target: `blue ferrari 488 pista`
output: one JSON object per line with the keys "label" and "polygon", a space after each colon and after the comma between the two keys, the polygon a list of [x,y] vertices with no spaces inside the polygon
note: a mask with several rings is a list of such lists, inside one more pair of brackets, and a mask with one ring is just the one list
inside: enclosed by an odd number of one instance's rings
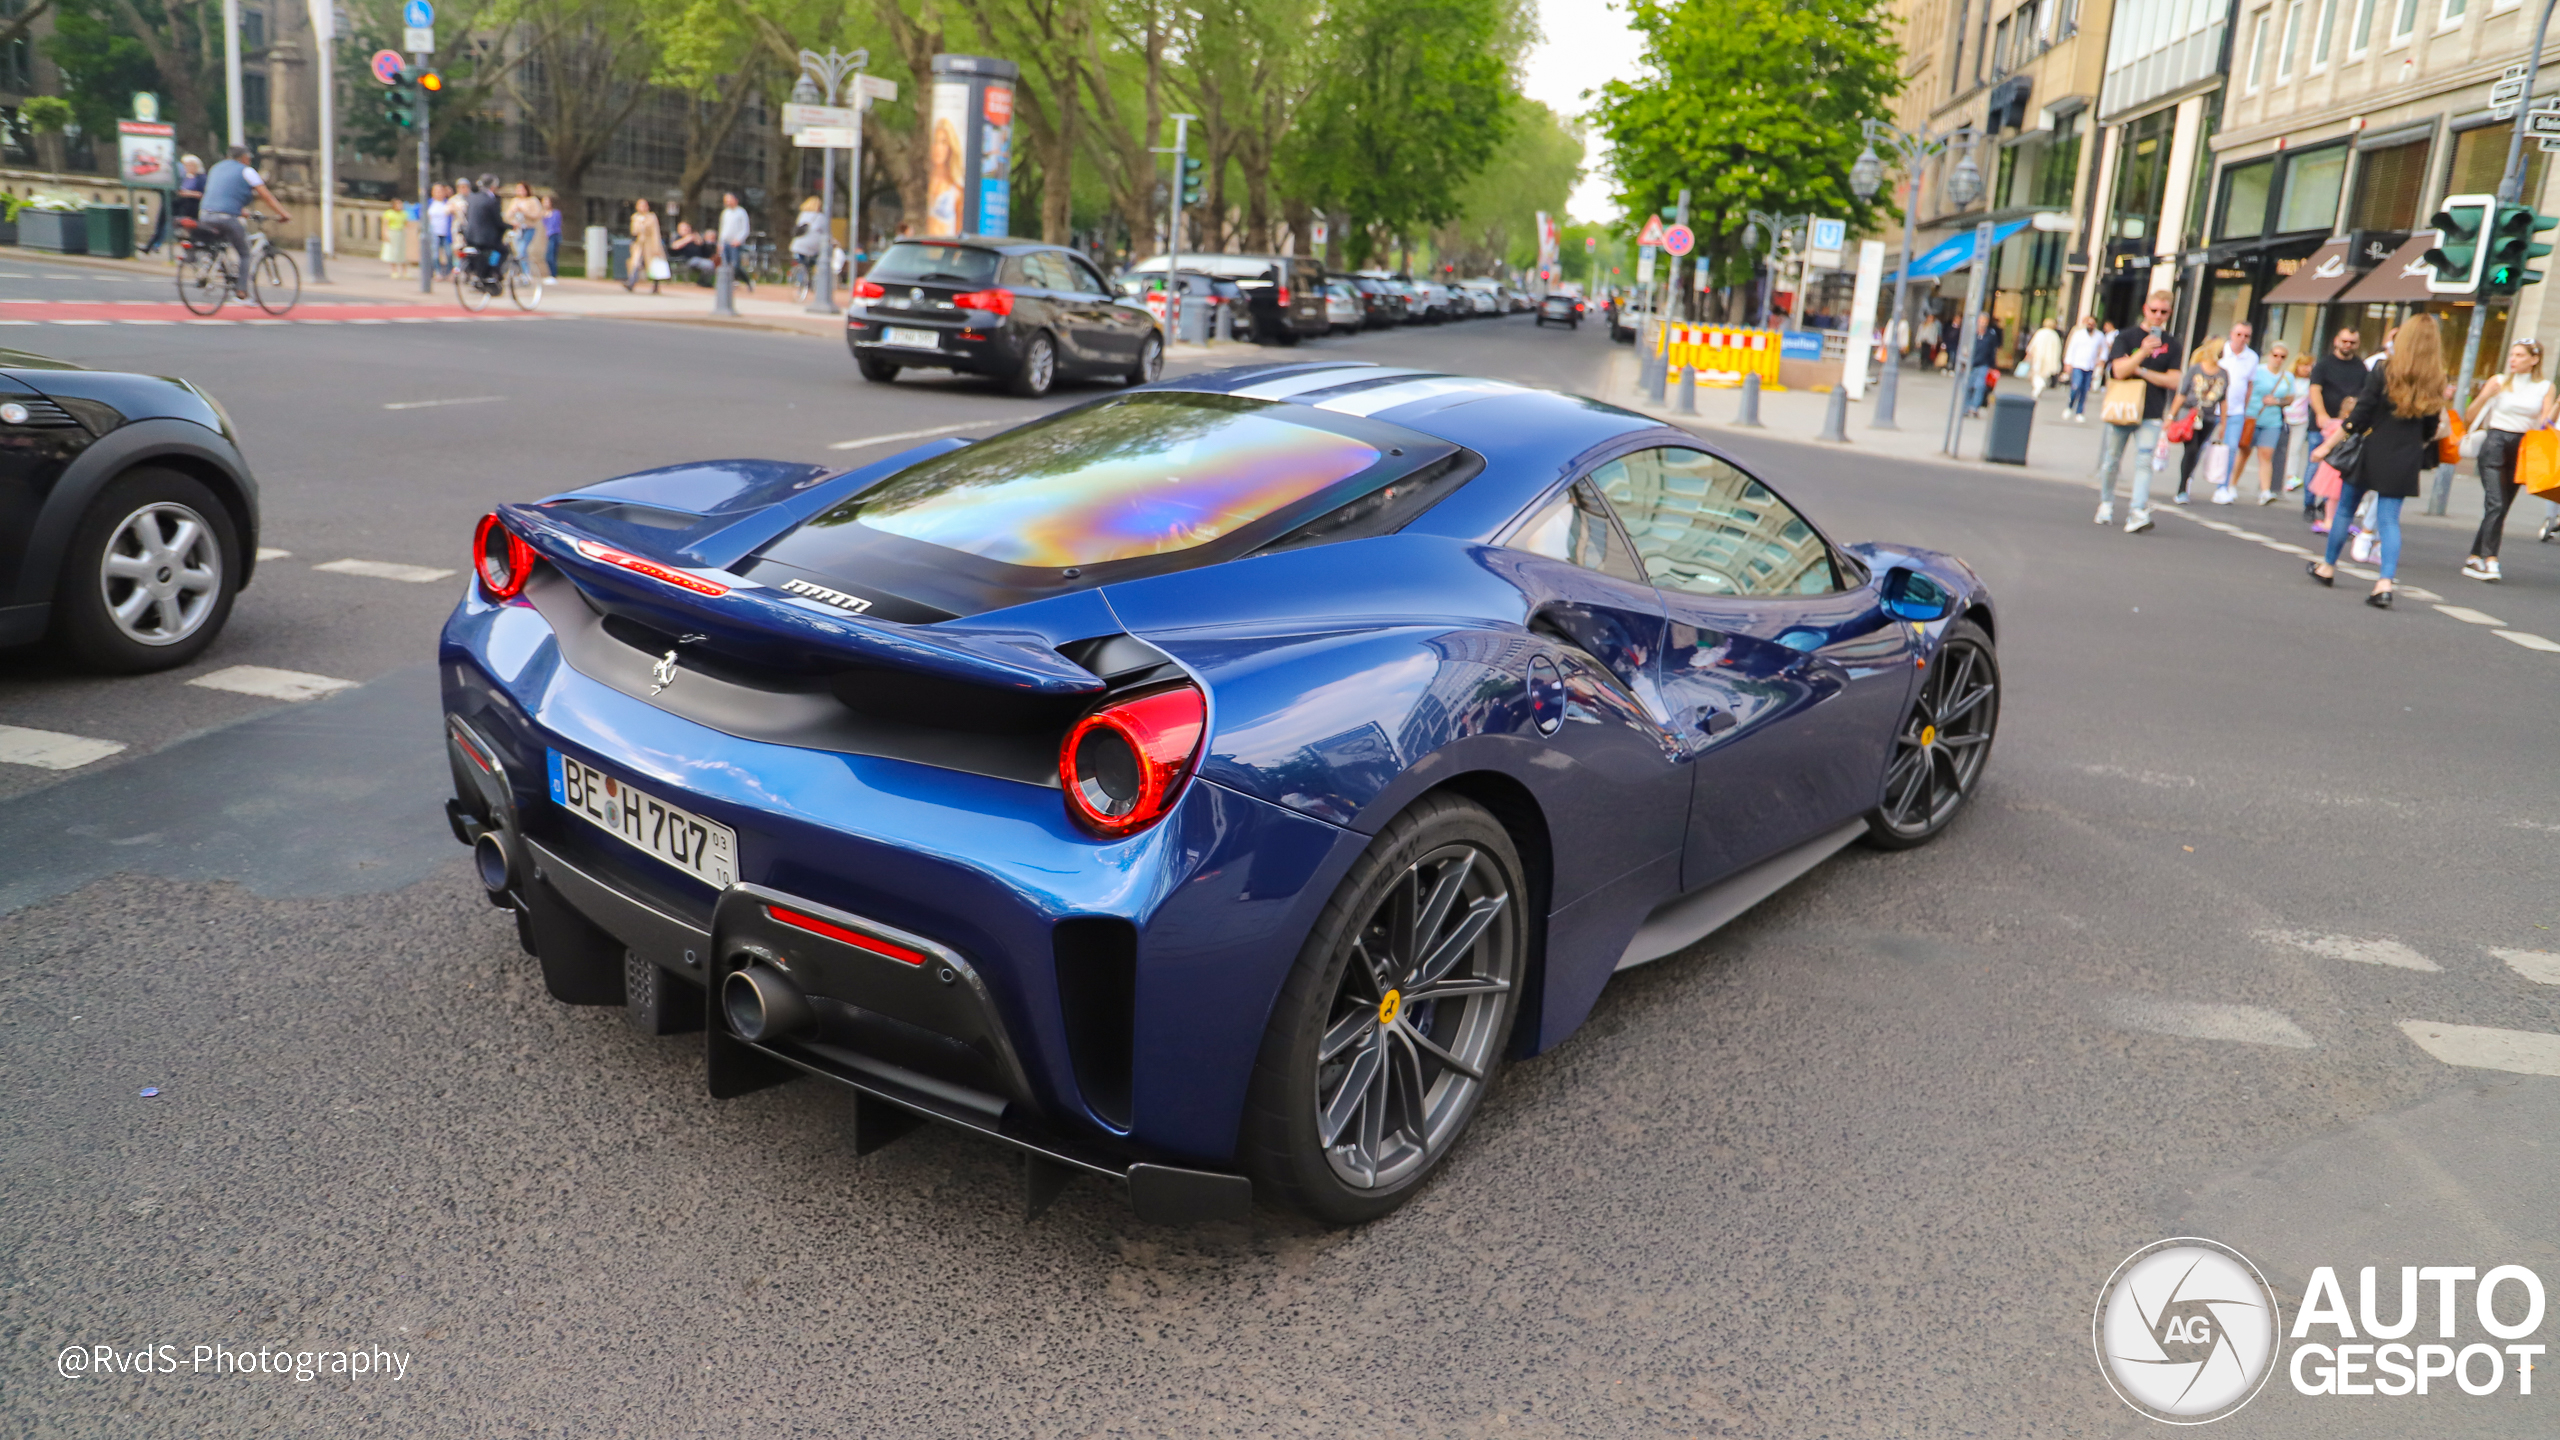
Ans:
{"label": "blue ferrari 488 pista", "polygon": [[456,832],[560,1001],[617,1005],[656,1034],[701,1028],[715,1096],[812,1074],[851,1089],[857,1153],[933,1118],[1020,1150],[1034,1214],[1078,1173],[1122,1184],[1142,1216],[1172,1221],[1244,1214],[1257,1190],[1335,1224],[1381,1215],[1412,1195],[1455,1144],[1506,1060],[1543,1053],[1574,1031],[1613,972],[1680,950],[1854,839],[1910,847],[1946,828],[1981,780],[2000,706],[1989,596],[1964,563],[1930,551],[1834,542],[1757,477],[1690,434],[1594,401],[1492,381],[1363,365],[1307,363],[1241,369],[1120,391],[977,442],[944,439],[847,473],[804,463],[723,460],[633,474],[495,512],[479,526],[475,583],[447,624],[440,651]]}

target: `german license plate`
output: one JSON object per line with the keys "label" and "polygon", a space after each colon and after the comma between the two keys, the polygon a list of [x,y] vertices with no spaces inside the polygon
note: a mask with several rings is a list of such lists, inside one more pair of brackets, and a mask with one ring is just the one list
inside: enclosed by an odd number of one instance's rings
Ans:
{"label": "german license plate", "polygon": [[558,751],[548,752],[550,792],[555,803],[657,859],[718,889],[734,883],[737,849],[735,831],[660,800]]}
{"label": "german license plate", "polygon": [[883,343],[895,346],[915,348],[939,349],[940,332],[932,330],[890,326],[883,329]]}

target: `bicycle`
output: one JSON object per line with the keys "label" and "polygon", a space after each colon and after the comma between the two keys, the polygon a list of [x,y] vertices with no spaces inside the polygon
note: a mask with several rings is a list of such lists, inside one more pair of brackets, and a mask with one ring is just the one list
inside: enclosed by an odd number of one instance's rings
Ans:
{"label": "bicycle", "polygon": [[[194,315],[215,315],[237,290],[236,253],[227,239],[207,238],[195,218],[183,217],[178,219],[177,287],[182,304]],[[250,232],[249,293],[255,304],[269,316],[284,317],[298,302],[300,283],[298,267],[290,255],[272,247],[263,232],[253,227]]]}
{"label": "bicycle", "polygon": [[540,280],[528,274],[516,256],[501,246],[497,263],[485,270],[476,259],[483,253],[478,247],[459,246],[453,276],[456,298],[463,308],[474,313],[484,311],[498,294],[505,293],[520,311],[536,310],[543,296]]}

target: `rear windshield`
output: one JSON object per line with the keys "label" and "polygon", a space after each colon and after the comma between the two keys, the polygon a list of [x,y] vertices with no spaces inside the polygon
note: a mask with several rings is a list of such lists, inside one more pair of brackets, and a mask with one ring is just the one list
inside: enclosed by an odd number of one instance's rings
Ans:
{"label": "rear windshield", "polygon": [[1000,257],[994,252],[964,246],[907,241],[893,243],[866,278],[884,282],[959,284],[982,286],[994,283]]}
{"label": "rear windshield", "polygon": [[818,526],[851,523],[1011,565],[1034,567],[1082,566],[1177,553],[1211,543],[1371,468],[1382,459],[1379,449],[1350,436],[1292,421],[1285,407],[1243,404],[1221,396],[1158,394],[1136,396],[1016,430],[923,463],[817,519]]}

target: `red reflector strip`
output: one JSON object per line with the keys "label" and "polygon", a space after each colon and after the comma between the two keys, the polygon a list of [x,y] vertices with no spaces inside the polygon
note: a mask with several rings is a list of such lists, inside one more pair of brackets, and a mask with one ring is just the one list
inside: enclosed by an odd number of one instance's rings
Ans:
{"label": "red reflector strip", "polygon": [[912,966],[922,967],[928,957],[923,953],[860,933],[820,919],[776,907],[766,906],[766,914],[776,922],[852,946]]}
{"label": "red reflector strip", "polygon": [[726,586],[587,540],[576,540],[573,545],[582,555],[692,592],[708,596],[718,596],[726,594]]}

